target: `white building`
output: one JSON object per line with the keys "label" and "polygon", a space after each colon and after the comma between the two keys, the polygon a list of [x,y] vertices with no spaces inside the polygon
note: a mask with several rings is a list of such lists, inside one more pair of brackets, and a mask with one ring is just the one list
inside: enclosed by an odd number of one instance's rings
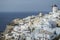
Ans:
{"label": "white building", "polygon": [[[59,11],[57,5],[53,5],[52,8],[52,12],[49,12],[52,14],[47,14],[40,18],[40,16],[42,16],[41,12],[38,16],[29,16],[25,18],[23,18],[23,22],[21,19],[19,22],[18,26],[14,26],[13,30],[11,31],[12,32],[5,35],[7,40],[8,39],[10,38],[10,40],[13,36],[14,38],[14,40],[25,40],[23,39],[28,40],[52,40],[53,39],[60,34],[59,30],[60,32],[60,28],[57,28],[56,25],[56,21],[59,20],[60,20],[60,9]],[[9,34],[13,34],[11,35],[9,37]]]}

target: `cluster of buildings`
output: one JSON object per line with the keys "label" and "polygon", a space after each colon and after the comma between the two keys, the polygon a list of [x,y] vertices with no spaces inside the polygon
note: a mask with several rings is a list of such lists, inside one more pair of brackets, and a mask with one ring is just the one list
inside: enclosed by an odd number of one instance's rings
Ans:
{"label": "cluster of buildings", "polygon": [[58,21],[60,22],[60,11],[57,6],[58,5],[53,5],[52,8],[52,12],[49,12],[49,14],[42,15],[44,14],[40,13],[39,14],[39,15],[34,16],[36,15],[29,16],[25,18],[21,19],[16,19],[12,21],[16,24],[17,23],[19,25],[15,25],[10,32],[9,32],[5,34],[5,40],[53,40],[56,36],[60,35],[60,28],[57,27],[58,23],[57,25]]}

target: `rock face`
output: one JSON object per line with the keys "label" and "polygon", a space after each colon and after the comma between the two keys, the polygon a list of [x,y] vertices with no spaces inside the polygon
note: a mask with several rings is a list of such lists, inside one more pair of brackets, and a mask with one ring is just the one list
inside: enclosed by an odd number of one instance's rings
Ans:
{"label": "rock face", "polygon": [[15,26],[7,25],[5,30],[4,34],[7,34],[10,30],[11,32],[11,29]]}
{"label": "rock face", "polygon": [[[60,25],[59,23],[60,21],[59,20],[60,20],[60,13],[59,10],[57,9],[57,7],[55,8],[55,6],[54,5],[52,9],[54,10],[48,14],[46,14],[44,16],[42,14],[39,14],[35,16],[28,16],[28,17],[22,19],[19,19],[19,18],[18,19],[15,19],[12,21],[12,23],[10,23],[9,25],[8,24],[6,30],[5,30],[5,40],[28,40],[29,39],[29,40],[53,40],[57,36],[60,35],[60,28],[57,27],[57,24],[58,26]],[[55,8],[55,9],[54,9]]]}

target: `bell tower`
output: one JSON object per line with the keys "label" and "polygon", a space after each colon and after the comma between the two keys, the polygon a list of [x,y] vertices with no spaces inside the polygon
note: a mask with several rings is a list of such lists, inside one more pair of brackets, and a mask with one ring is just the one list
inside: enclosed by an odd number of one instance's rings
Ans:
{"label": "bell tower", "polygon": [[55,13],[58,11],[58,8],[56,4],[52,6],[52,12]]}

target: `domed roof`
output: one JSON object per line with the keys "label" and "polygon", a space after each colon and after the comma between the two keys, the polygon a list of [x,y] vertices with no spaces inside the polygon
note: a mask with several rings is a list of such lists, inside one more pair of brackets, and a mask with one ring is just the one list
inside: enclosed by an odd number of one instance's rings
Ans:
{"label": "domed roof", "polygon": [[51,6],[53,7],[57,7],[57,5],[55,4],[53,5]]}

